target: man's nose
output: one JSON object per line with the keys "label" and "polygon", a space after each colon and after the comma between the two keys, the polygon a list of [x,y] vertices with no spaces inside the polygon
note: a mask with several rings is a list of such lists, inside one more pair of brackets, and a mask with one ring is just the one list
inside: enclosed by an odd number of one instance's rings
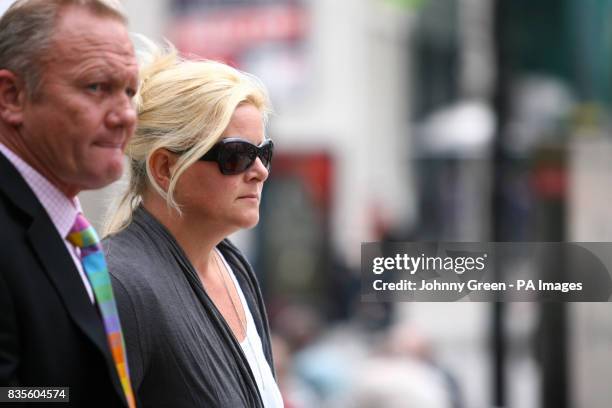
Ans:
{"label": "man's nose", "polygon": [[110,108],[106,116],[106,123],[109,128],[115,128],[119,127],[126,128],[133,128],[136,123],[137,117],[136,111],[130,98],[126,96],[115,102]]}

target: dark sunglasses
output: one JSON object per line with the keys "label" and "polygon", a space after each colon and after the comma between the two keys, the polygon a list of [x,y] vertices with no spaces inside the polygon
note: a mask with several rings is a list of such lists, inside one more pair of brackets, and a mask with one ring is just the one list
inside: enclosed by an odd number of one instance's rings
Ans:
{"label": "dark sunglasses", "polygon": [[261,145],[257,146],[243,139],[237,138],[226,138],[216,144],[204,155],[198,160],[207,161],[213,161],[218,163],[221,173],[225,175],[233,175],[243,173],[252,166],[258,157],[269,172],[270,169],[274,144],[270,139],[264,141]]}

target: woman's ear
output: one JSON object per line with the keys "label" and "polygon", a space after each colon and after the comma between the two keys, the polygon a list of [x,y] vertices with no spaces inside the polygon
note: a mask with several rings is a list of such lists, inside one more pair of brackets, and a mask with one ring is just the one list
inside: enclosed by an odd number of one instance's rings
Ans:
{"label": "woman's ear", "polygon": [[23,121],[23,111],[26,94],[23,81],[16,75],[12,72],[3,68],[0,72],[0,117],[4,122],[14,126],[19,126]]}
{"label": "woman's ear", "polygon": [[163,148],[161,148],[154,151],[149,158],[149,167],[153,178],[159,187],[166,192],[168,191],[172,175],[174,171],[178,159],[178,155]]}

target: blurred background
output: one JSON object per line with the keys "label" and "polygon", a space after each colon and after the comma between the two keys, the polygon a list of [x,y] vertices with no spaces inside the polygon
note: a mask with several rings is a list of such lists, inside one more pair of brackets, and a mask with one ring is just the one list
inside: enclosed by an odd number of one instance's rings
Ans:
{"label": "blurred background", "polygon": [[[607,303],[363,303],[360,298],[360,243],[372,241],[609,241],[612,236],[612,139],[609,134],[612,95],[612,0],[124,0],[131,30],[158,40],[169,39],[185,54],[221,60],[260,77],[270,90],[275,112],[267,130],[277,147],[271,175],[265,187],[259,226],[234,237],[259,273],[271,320],[278,377],[287,408],[319,407],[580,408],[608,408],[612,399],[612,310]],[[80,195],[88,217],[99,223],[121,183],[104,190]]]}

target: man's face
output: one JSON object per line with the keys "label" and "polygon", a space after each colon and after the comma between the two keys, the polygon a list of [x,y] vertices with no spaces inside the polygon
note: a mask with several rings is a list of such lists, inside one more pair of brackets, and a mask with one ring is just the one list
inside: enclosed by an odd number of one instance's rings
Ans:
{"label": "man's face", "polygon": [[72,7],[63,10],[54,33],[51,49],[44,58],[42,81],[36,98],[25,101],[20,135],[33,157],[37,169],[68,196],[76,195],[80,190],[100,188],[119,178],[122,172],[124,149],[135,128],[136,114],[131,102],[137,86],[137,64],[126,28],[120,21],[111,18],[96,16],[83,9]]}

